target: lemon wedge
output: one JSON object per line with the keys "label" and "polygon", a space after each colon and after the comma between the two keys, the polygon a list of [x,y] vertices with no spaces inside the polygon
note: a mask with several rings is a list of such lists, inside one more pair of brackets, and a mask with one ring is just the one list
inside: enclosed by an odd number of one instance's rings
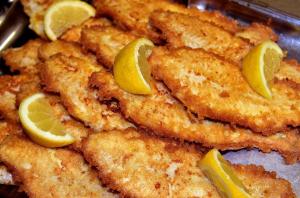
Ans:
{"label": "lemon wedge", "polygon": [[150,40],[144,38],[140,38],[135,40],[131,42],[122,49],[118,54],[115,59],[113,70],[114,77],[117,84],[124,90],[130,93],[137,94],[151,94],[150,78],[151,78],[150,66],[149,65],[147,59],[151,53],[154,45]]}
{"label": "lemon wedge", "polygon": [[59,1],[51,5],[47,10],[45,14],[44,21],[44,26],[45,32],[47,36],[50,40],[55,40],[67,30],[73,26],[81,24],[83,22],[89,18],[95,16],[95,9],[90,5],[88,3],[76,0],[70,0],[68,1]]}
{"label": "lemon wedge", "polygon": [[280,64],[283,57],[283,52],[277,44],[272,41],[265,41],[252,49],[246,56],[243,60],[243,65],[242,72],[252,89],[264,97],[268,99],[272,99],[272,94],[270,88],[274,78],[275,73],[279,70]]}
{"label": "lemon wedge", "polygon": [[37,93],[23,100],[20,105],[19,110],[19,115],[21,123],[29,137],[35,142],[43,146],[48,147],[61,147],[72,143],[76,140],[69,134],[65,134],[64,132],[64,127],[60,121],[54,116],[50,105],[45,98],[45,95],[41,93]]}
{"label": "lemon wedge", "polygon": [[201,169],[204,173],[212,182],[215,185],[219,192],[223,197],[230,198],[251,198],[251,196],[246,192],[245,188],[242,183],[239,179],[235,174],[228,163],[222,156],[217,149],[212,149],[207,153],[201,161],[200,163],[200,167]]}

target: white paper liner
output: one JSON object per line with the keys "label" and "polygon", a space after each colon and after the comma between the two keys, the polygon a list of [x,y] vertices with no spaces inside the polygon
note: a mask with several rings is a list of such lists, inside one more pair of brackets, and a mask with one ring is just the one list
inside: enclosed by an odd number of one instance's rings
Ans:
{"label": "white paper liner", "polygon": [[233,163],[246,164],[250,164],[261,165],[268,171],[275,171],[277,174],[277,176],[285,179],[291,182],[293,189],[297,196],[298,197],[300,197],[300,163],[296,163],[292,165],[287,165],[279,154],[275,152],[272,152],[267,154],[260,152],[257,150],[242,150],[234,152],[229,152],[224,155],[226,159],[232,162]]}

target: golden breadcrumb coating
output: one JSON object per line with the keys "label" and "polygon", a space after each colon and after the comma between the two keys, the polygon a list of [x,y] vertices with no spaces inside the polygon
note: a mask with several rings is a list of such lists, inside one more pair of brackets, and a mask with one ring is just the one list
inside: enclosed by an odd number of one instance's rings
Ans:
{"label": "golden breadcrumb coating", "polygon": [[0,158],[13,174],[16,181],[21,183],[22,188],[31,198],[40,197],[48,198],[67,197],[89,198],[92,197],[114,197],[114,195],[110,193],[106,189],[102,187],[100,182],[97,177],[96,173],[84,160],[81,155],[73,151],[61,148],[55,149],[46,148],[33,143],[25,138],[11,136],[0,145]]}
{"label": "golden breadcrumb coating", "polygon": [[152,69],[152,74],[158,79],[162,80],[171,91],[173,95],[186,105],[191,111],[197,113],[200,119],[204,117],[227,122],[241,126],[248,127],[254,131],[267,135],[273,134],[278,131],[285,130],[290,126],[296,127],[300,125],[300,92],[283,82],[275,82],[272,88],[273,96],[271,100],[266,99],[254,92],[244,78],[239,68],[214,56],[200,49],[189,49],[185,48],[169,50],[161,47],[154,49],[150,58],[150,62]]}
{"label": "golden breadcrumb coating", "polygon": [[60,38],[65,41],[70,42],[80,42],[81,37],[81,33],[84,29],[92,27],[103,27],[110,26],[112,25],[110,21],[108,19],[104,18],[92,18],[90,19],[89,19],[81,25],[73,27],[68,30],[64,33],[62,35]]}
{"label": "golden breadcrumb coating", "polygon": [[149,23],[149,17],[152,12],[156,10],[165,10],[183,13],[186,13],[190,15],[196,15],[200,16],[201,20],[217,25],[230,30],[234,31],[238,28],[236,22],[225,17],[217,12],[213,12],[201,11],[194,9],[188,9],[181,5],[173,3],[167,0],[103,0],[95,0],[93,3],[96,8],[98,14],[107,16],[111,17],[118,26],[126,30],[133,31],[136,35],[148,37],[152,39],[156,42],[160,41],[160,37],[158,32],[153,29]]}
{"label": "golden breadcrumb coating", "polygon": [[209,52],[214,53],[226,59],[239,64],[241,60],[249,51],[251,46],[245,41],[237,37],[221,28],[201,20],[199,16],[191,16],[187,14],[159,10],[152,13],[150,17],[150,21],[153,26],[159,29],[162,33],[162,37],[167,40],[167,41],[170,46],[178,48],[179,47],[185,46],[193,48],[201,48]]}
{"label": "golden breadcrumb coating", "polygon": [[[85,158],[98,169],[99,177],[111,188],[120,192],[122,196],[129,197],[220,197],[213,186],[204,175],[198,164],[202,157],[202,153],[194,149],[192,145],[188,147],[139,133],[133,129],[129,129],[125,131],[110,131],[90,135],[88,139],[84,142],[83,151]],[[244,184],[252,196],[257,198],[278,197],[295,197],[289,182],[283,179],[276,178],[275,173],[266,172],[263,168],[252,165],[233,165],[233,169]]]}
{"label": "golden breadcrumb coating", "polygon": [[[63,103],[71,115],[84,122],[88,126],[97,131],[116,129],[123,129],[132,126],[132,125],[124,119],[120,114],[110,111],[107,106],[98,102],[96,98],[96,92],[88,88],[88,83],[89,78],[93,72],[101,71],[102,66],[98,65],[93,59],[89,59],[78,48],[74,48],[68,53],[64,52],[63,54],[69,54],[72,56],[67,56],[60,54],[50,56],[44,55],[45,57],[49,57],[41,66],[41,76],[47,91],[56,92],[60,94]],[[50,54],[55,54],[55,50],[56,44],[51,44],[47,44],[49,50],[42,47],[41,50],[45,55],[48,50]],[[63,50],[58,49],[57,52],[63,52]]]}
{"label": "golden breadcrumb coating", "polygon": [[6,65],[9,66],[12,71],[19,71],[23,74],[28,74],[28,73],[32,74],[36,74],[38,71],[37,64],[39,60],[38,57],[38,52],[37,54],[38,48],[45,42],[39,39],[34,39],[36,40],[31,40],[22,46],[17,48],[10,48],[4,51],[2,56],[5,61]]}

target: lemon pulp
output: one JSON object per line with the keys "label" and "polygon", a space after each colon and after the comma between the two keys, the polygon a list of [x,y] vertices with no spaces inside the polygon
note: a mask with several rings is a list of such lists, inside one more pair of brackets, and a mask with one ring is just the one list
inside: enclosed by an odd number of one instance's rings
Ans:
{"label": "lemon pulp", "polygon": [[83,22],[89,18],[95,16],[95,10],[92,6],[87,3],[81,1],[75,0],[69,1],[71,0],[67,1],[60,1],[55,3],[48,8],[45,15],[44,20],[44,24],[45,32],[49,39],[51,40],[55,40],[67,30],[73,26],[81,24]]}
{"label": "lemon pulp", "polygon": [[251,197],[247,192],[244,186],[240,180],[233,171],[228,163],[222,156],[218,151],[217,149],[213,149],[207,153],[201,161],[200,163],[200,167],[206,176],[207,176],[217,189],[221,196],[227,198],[251,198]]}
{"label": "lemon pulp", "polygon": [[243,65],[242,72],[245,77],[247,81],[254,91],[266,98],[271,99],[272,95],[270,87],[272,86],[273,81],[275,73],[278,71],[283,57],[283,52],[277,44],[272,41],[266,41],[250,50],[250,51],[243,60]]}
{"label": "lemon pulp", "polygon": [[135,40],[131,42],[122,49],[118,54],[115,59],[113,70],[114,77],[117,84],[124,90],[130,93],[137,94],[151,94],[151,88],[150,84],[151,74],[150,67],[148,63],[147,59],[151,53],[153,47],[153,43],[149,40],[144,38],[140,38]]}
{"label": "lemon pulp", "polygon": [[35,142],[43,146],[50,147],[59,147],[67,145],[73,143],[74,139],[71,135],[64,133],[64,128],[63,124],[59,120],[59,119],[55,117],[51,106],[45,98],[45,95],[41,93],[37,93],[23,100],[20,105],[19,110],[19,114],[21,123],[29,137]]}

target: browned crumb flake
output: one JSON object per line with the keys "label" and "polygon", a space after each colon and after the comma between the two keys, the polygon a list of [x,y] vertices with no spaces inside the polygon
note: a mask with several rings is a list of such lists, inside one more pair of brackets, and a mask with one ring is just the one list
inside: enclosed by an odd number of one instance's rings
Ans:
{"label": "browned crumb flake", "polygon": [[[178,145],[173,142],[169,142],[145,135],[132,129],[124,131],[111,131],[91,135],[84,143],[83,152],[85,157],[90,163],[98,168],[100,178],[111,188],[121,192],[121,195],[131,197],[170,197],[174,196],[179,197],[219,197],[218,193],[204,175],[198,165],[198,163],[201,159],[201,153],[194,150],[192,146],[187,147]],[[240,165],[231,166],[247,188],[250,194],[254,197],[260,198],[275,197],[295,197],[290,185],[286,180],[276,178],[275,174],[264,171],[263,167]]]}
{"label": "browned crumb flake", "polygon": [[[153,75],[158,79],[162,80],[176,97],[186,105],[191,111],[196,113],[201,117],[205,117],[228,122],[238,125],[251,128],[254,131],[267,135],[273,134],[281,130],[286,130],[289,125],[296,127],[300,125],[300,105],[299,92],[284,83],[275,83],[272,88],[273,95],[272,100],[265,99],[252,90],[243,77],[239,68],[199,49],[195,50],[191,49],[177,49],[169,50],[165,48],[155,48],[151,56],[150,61]],[[223,92],[229,93],[229,97],[222,97]]]}
{"label": "browned crumb flake", "polygon": [[0,158],[9,168],[12,172],[14,176],[22,185],[22,189],[31,197],[43,197],[47,198],[66,197],[78,197],[82,198],[84,197],[88,198],[93,197],[114,197],[114,195],[108,192],[107,189],[103,188],[97,177],[96,172],[87,165],[81,155],[73,151],[65,149],[49,149],[39,146],[24,138],[16,137],[12,136],[6,140],[0,147]]}

